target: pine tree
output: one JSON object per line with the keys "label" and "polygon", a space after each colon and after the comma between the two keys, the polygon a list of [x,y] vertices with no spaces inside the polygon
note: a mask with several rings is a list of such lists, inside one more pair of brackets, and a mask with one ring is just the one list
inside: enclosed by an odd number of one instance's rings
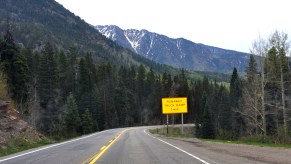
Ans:
{"label": "pine tree", "polygon": [[146,75],[145,69],[143,65],[140,65],[138,69],[137,80],[138,96],[140,100],[141,100],[144,95],[145,91],[145,73]]}
{"label": "pine tree", "polygon": [[87,134],[93,132],[93,121],[92,116],[89,110],[87,109],[86,109],[84,114],[82,116],[82,126],[83,134]]}
{"label": "pine tree", "polygon": [[233,72],[231,77],[230,86],[230,106],[232,110],[232,124],[233,124],[232,128],[234,133],[234,137],[237,138],[244,132],[244,123],[239,111],[239,102],[242,95],[241,86],[241,81],[238,75],[236,67],[235,69],[234,67]]}
{"label": "pine tree", "polygon": [[57,124],[59,120],[58,119],[59,109],[58,105],[59,97],[59,83],[58,68],[53,49],[50,43],[46,43],[46,44],[42,52],[42,55],[40,59],[39,79],[38,92],[39,94],[40,104],[42,108],[41,115],[41,120],[42,124],[40,125],[42,129],[44,129],[48,132],[52,133],[52,125],[53,125]]}
{"label": "pine tree", "polygon": [[245,73],[246,71],[246,76],[249,84],[251,84],[255,81],[257,80],[258,71],[257,70],[257,64],[255,60],[254,55],[250,55],[249,63],[248,68],[247,66]]}
{"label": "pine tree", "polygon": [[[142,65],[141,64],[138,68],[137,81],[137,85],[136,83],[137,89],[137,105],[136,112],[134,113],[139,113],[140,116],[142,112],[143,112],[145,103],[145,101],[143,101],[146,93],[145,86],[146,74],[145,67]],[[128,117],[128,122],[132,121],[131,120],[131,117]],[[141,117],[136,118],[140,121],[137,122],[141,122]],[[129,95],[130,94],[126,95],[131,97],[131,94]],[[129,91],[128,93],[130,93]]]}
{"label": "pine tree", "polygon": [[[96,87],[96,98],[97,102],[96,115],[93,115],[95,120],[96,118],[97,120],[97,125],[99,130],[103,130],[107,128],[108,128],[107,121],[108,123],[108,121],[105,110],[104,109],[104,98],[102,93],[104,92],[100,89],[97,89]],[[115,103],[114,105],[116,105]]]}
{"label": "pine tree", "polygon": [[[231,123],[231,114],[232,116],[231,109],[229,103],[229,93],[225,87],[221,86],[220,87],[220,101],[221,99],[219,106],[219,124],[219,128],[221,128],[223,134],[221,135],[230,135],[225,133],[230,133],[232,128]],[[230,136],[224,136],[226,137],[232,137]],[[228,139],[230,138],[226,138]]]}
{"label": "pine tree", "polygon": [[77,59],[76,54],[77,56],[76,48],[71,47],[67,55],[68,59],[69,66],[68,71],[68,79],[69,83],[68,88],[69,91],[75,94],[77,94],[77,90],[76,85],[77,87],[77,82],[78,76],[77,78],[77,73],[78,69],[77,71],[78,66]]}
{"label": "pine tree", "polygon": [[18,105],[23,105],[28,101],[29,97],[29,75],[27,63],[25,56],[21,53],[19,49],[14,42],[13,37],[9,30],[8,28],[4,36],[4,41],[0,42],[1,68],[6,76],[6,81],[8,85],[8,90],[9,94],[12,98],[12,99],[16,101]]}
{"label": "pine tree", "polygon": [[82,95],[92,91],[93,87],[92,77],[91,74],[90,70],[86,64],[86,62],[84,58],[81,58],[80,62],[79,63],[79,68],[78,87],[78,95],[79,99],[80,99]]}
{"label": "pine tree", "polygon": [[79,116],[78,109],[75,99],[72,93],[71,92],[67,98],[64,117],[66,133],[69,137],[76,136],[80,130],[80,125],[81,121]]}
{"label": "pine tree", "polygon": [[210,112],[208,101],[206,99],[205,107],[204,105],[204,110],[201,126],[201,130],[200,128],[201,133],[201,137],[204,138],[211,139],[215,138],[215,133],[213,121],[212,116]]}
{"label": "pine tree", "polygon": [[59,72],[60,90],[61,93],[60,93],[63,100],[68,96],[70,92],[72,92],[70,85],[71,81],[70,75],[71,73],[69,67],[68,59],[66,55],[65,55],[63,51],[61,51],[58,57]]}
{"label": "pine tree", "polygon": [[59,84],[58,69],[57,63],[54,55],[55,55],[52,47],[50,43],[46,43],[46,44],[42,52],[42,54],[40,60],[39,80],[39,94],[41,106],[46,109],[46,105],[50,102],[48,101],[55,101],[55,99],[58,95]]}
{"label": "pine tree", "polygon": [[235,68],[234,67],[233,72],[231,77],[230,86],[230,102],[231,107],[236,108],[238,107],[239,99],[241,96],[241,82],[237,72],[237,69]]}
{"label": "pine tree", "polygon": [[145,83],[145,93],[146,91],[145,96],[146,96],[153,92],[153,88],[155,83],[155,75],[153,70],[151,68],[150,71],[147,73],[147,77]]}

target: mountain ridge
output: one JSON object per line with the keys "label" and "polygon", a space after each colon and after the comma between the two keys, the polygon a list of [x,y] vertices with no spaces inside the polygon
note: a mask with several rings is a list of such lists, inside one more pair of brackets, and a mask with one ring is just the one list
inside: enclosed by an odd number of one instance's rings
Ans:
{"label": "mountain ridge", "polygon": [[[45,42],[51,42],[56,51],[64,51],[66,52],[73,48],[78,51],[75,53],[79,56],[83,56],[90,52],[95,62],[96,63],[111,63],[117,67],[127,65],[133,65],[137,66],[141,64],[145,65],[148,68],[153,68],[156,72],[161,73],[167,72],[175,75],[179,73],[179,70],[171,66],[161,64],[139,55],[130,50],[123,47],[99,33],[94,27],[86,22],[78,16],[71,12],[56,1],[52,0],[41,1],[37,0],[25,0],[21,1],[7,1],[8,5],[5,1],[0,1],[0,15],[2,18],[6,18],[9,11],[9,17],[12,35],[13,35],[16,42],[24,45],[24,47],[29,48],[36,51],[40,51]],[[7,23],[6,19],[1,19],[0,22],[0,40],[2,39]],[[189,76],[203,78],[204,74],[200,72],[189,72]],[[225,76],[223,75],[217,75],[213,74],[210,76],[206,73],[207,77],[218,80],[220,76]]]}
{"label": "mountain ridge", "polygon": [[243,72],[248,64],[249,54],[233,50],[229,50],[217,47],[205,45],[206,44],[192,42],[192,41],[182,38],[171,38],[167,36],[148,31],[144,29],[140,30],[130,29],[124,30],[119,27],[115,25],[110,25],[100,26],[94,26],[99,32],[108,38],[114,41],[120,45],[133,51],[145,57],[162,64],[167,64],[176,67],[194,71],[205,71],[214,72],[229,73],[232,71],[233,67],[237,68],[239,72]]}

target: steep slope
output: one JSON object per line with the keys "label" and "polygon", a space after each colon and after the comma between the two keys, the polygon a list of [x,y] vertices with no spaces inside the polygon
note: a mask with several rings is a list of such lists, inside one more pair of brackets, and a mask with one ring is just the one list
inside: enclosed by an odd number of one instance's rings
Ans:
{"label": "steep slope", "polygon": [[[99,33],[91,26],[53,0],[42,0],[44,1],[34,0],[9,1],[0,0],[0,16],[3,18],[7,18],[7,12],[12,32],[16,41],[22,43],[25,47],[29,47],[39,51],[44,42],[50,41],[57,49],[63,49],[67,50],[71,47],[75,47],[80,51],[79,54],[83,54],[89,51],[95,53],[97,58],[121,62],[115,56],[118,50],[115,44],[111,41],[107,39]],[[3,34],[1,33],[5,30],[6,24],[6,19],[1,19],[0,23],[1,39]],[[122,54],[126,56],[128,54]],[[116,58],[114,60],[110,58]]]}
{"label": "steep slope", "polygon": [[175,67],[184,68],[190,70],[218,72],[228,73],[232,71],[233,67],[237,67],[240,72],[244,71],[248,61],[249,54],[244,53],[205,45],[192,42],[183,38],[173,39],[166,36],[150,32],[146,30],[140,30],[142,31],[131,29],[123,30],[117,26],[112,25],[110,26],[96,26],[96,30],[97,29],[105,36],[115,41],[122,46],[134,51],[135,52],[150,59],[160,63],[165,64],[171,65]]}
{"label": "steep slope", "polygon": [[[166,72],[177,74],[179,70],[170,66],[160,64],[139,55],[128,49],[124,48],[113,41],[107,38],[100,33],[94,27],[66,9],[61,5],[53,0],[46,0],[42,1],[38,0],[23,0],[19,1],[7,0],[0,0],[0,17],[5,19],[0,19],[0,39],[3,39],[3,31],[5,31],[7,23],[6,18],[8,18],[13,36],[16,42],[20,43],[27,47],[31,48],[37,51],[41,49],[45,42],[49,41],[59,50],[67,50],[74,46],[78,51],[78,55],[84,55],[88,52],[92,52],[95,62],[99,63],[108,62],[116,66],[127,65],[137,65],[141,64],[154,69],[154,71],[161,73]],[[197,78],[202,78],[203,73],[190,72],[190,77]],[[212,76],[219,80],[216,75]],[[222,75],[224,80],[226,76]]]}

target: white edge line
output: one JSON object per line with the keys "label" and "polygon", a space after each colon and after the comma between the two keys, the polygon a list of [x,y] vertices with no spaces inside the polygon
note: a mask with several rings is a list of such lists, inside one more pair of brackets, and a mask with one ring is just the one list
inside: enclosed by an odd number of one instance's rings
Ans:
{"label": "white edge line", "polygon": [[50,146],[35,150],[25,153],[14,156],[0,160],[0,163],[6,161],[16,158],[30,154],[40,151],[44,150],[58,146],[73,142],[84,139],[88,138],[93,136],[107,131],[112,130],[113,129],[108,129],[110,130],[107,130],[99,132],[86,136],[79,138],[64,142],[56,144]]}
{"label": "white edge line", "polygon": [[145,133],[149,136],[158,140],[164,143],[177,149],[178,150],[179,150],[192,157],[200,161],[205,164],[211,164],[202,159],[184,150],[169,143],[161,139],[155,137],[151,135],[146,132],[147,129],[145,129],[144,132]]}

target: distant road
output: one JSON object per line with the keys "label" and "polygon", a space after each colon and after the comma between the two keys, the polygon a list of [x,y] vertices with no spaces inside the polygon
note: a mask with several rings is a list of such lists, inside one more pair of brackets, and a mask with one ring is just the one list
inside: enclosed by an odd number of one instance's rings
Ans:
{"label": "distant road", "polygon": [[220,151],[214,151],[204,147],[183,141],[165,138],[157,138],[147,133],[146,129],[150,127],[137,127],[135,128],[128,128],[114,129],[101,132],[66,142],[35,149],[0,158],[0,163],[15,164],[80,164],[84,163],[117,164],[185,164],[232,163],[263,163],[261,162],[243,157],[230,155]]}

